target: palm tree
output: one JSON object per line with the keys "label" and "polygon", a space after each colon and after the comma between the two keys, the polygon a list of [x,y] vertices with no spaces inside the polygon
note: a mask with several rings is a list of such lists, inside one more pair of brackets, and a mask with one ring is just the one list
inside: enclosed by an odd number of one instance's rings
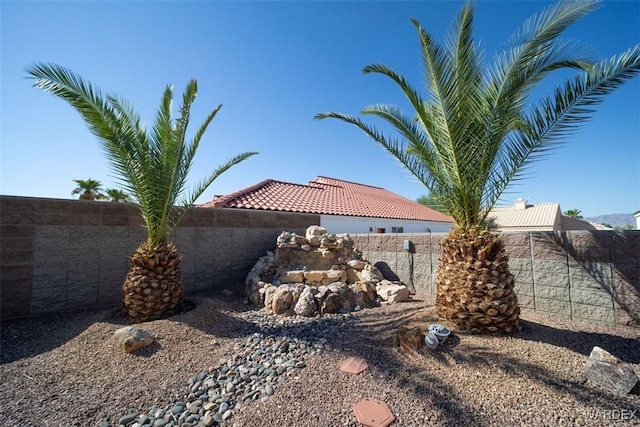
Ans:
{"label": "palm tree", "polygon": [[168,316],[181,310],[183,303],[183,287],[180,267],[181,255],[169,240],[172,231],[194,202],[217,177],[231,167],[257,153],[247,152],[237,155],[219,167],[185,194],[187,176],[202,137],[208,126],[220,109],[221,105],[211,111],[190,141],[185,140],[192,105],[197,93],[197,82],[191,79],[184,91],[177,120],[172,119],[173,88],[169,85],[165,88],[152,129],[148,132],[137,114],[126,100],[112,95],[105,95],[75,73],[59,65],[40,63],[28,67],[26,71],[35,81],[34,86],[65,100],[80,113],[89,129],[98,139],[107,156],[108,161],[128,193],[134,196],[139,205],[148,235],[146,242],[141,244],[130,259],[130,267],[123,285],[123,302],[125,313],[134,321],[144,321]]}
{"label": "palm tree", "polygon": [[438,201],[435,197],[429,194],[430,195],[422,195],[416,199],[416,202],[437,211],[446,214],[446,212],[444,208]]}
{"label": "palm tree", "polygon": [[130,197],[127,193],[122,190],[116,189],[106,189],[105,192],[111,202],[124,202],[126,203],[130,201]]}
{"label": "palm tree", "polygon": [[572,209],[565,211],[564,214],[569,217],[579,219],[583,219],[583,217],[581,214],[581,210],[577,209]]}
{"label": "palm tree", "polygon": [[[355,125],[401,162],[403,166],[420,180],[454,220],[455,226],[443,241],[437,280],[437,308],[442,320],[452,323],[456,329],[484,332],[502,331],[509,332],[517,328],[520,310],[513,290],[514,282],[500,236],[487,231],[485,219],[507,186],[521,177],[525,167],[545,156],[593,114],[593,108],[608,94],[640,71],[640,44],[610,59],[597,62],[583,56],[575,41],[559,38],[565,29],[598,7],[594,0],[581,1],[562,1],[548,7],[525,22],[522,28],[514,33],[509,46],[495,56],[493,62],[485,65],[482,53],[472,37],[474,5],[468,2],[463,6],[445,44],[439,44],[416,20],[412,20],[418,32],[424,66],[425,96],[403,77],[384,65],[368,65],[362,72],[385,75],[398,85],[411,105],[412,114],[408,115],[395,106],[383,104],[366,107],[360,114],[378,116],[398,132],[398,136],[383,132],[351,115],[331,112],[317,115],[317,119],[334,118]],[[555,71],[573,69],[576,75],[533,102],[531,95],[543,80]]]}
{"label": "palm tree", "polygon": [[102,192],[102,184],[98,181],[90,178],[86,180],[76,179],[72,180],[77,184],[77,187],[72,190],[72,196],[79,194],[79,200],[103,200],[107,198]]}

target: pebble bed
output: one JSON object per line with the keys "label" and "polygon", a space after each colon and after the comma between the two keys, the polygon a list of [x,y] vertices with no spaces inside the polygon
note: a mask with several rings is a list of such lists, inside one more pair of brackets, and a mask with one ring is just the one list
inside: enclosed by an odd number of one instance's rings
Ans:
{"label": "pebble bed", "polygon": [[[306,367],[305,359],[315,355],[320,355],[331,338],[339,333],[339,329],[356,321],[352,313],[340,313],[309,318],[301,317],[282,318],[261,310],[245,312],[240,316],[249,323],[247,330],[249,336],[234,345],[232,354],[226,354],[226,360],[189,379],[184,389],[178,392],[182,398],[164,407],[153,406],[143,413],[133,413],[122,416],[118,422],[118,427],[206,427],[224,425],[242,405],[248,405],[257,400],[266,401],[275,391],[278,385],[285,382],[298,370]],[[99,427],[112,427],[105,420]]]}

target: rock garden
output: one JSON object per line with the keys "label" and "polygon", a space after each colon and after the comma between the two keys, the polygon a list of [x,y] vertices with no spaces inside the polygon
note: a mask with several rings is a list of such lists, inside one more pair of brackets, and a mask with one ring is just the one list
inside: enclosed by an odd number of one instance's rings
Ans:
{"label": "rock garden", "polygon": [[345,313],[382,303],[393,303],[408,300],[410,293],[406,285],[384,279],[381,273],[365,259],[347,234],[336,235],[319,226],[309,226],[304,237],[284,230],[277,239],[275,252],[269,252],[260,258],[251,270],[245,281],[245,293],[251,303],[265,308],[270,312],[281,315],[297,315],[310,317],[319,314]]}

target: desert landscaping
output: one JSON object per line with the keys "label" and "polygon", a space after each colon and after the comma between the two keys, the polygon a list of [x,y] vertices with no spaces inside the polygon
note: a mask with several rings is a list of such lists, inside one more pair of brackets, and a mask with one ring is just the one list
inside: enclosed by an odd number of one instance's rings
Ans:
{"label": "desert landscaping", "polygon": [[[112,334],[128,323],[117,309],[11,321],[3,323],[0,371],[2,378],[0,418],[3,425],[44,426],[192,426],[211,425],[246,426],[358,426],[352,407],[364,398],[386,403],[396,419],[392,425],[405,426],[454,425],[630,425],[638,422],[639,394],[616,395],[589,381],[582,383],[582,373],[594,345],[605,349],[639,372],[640,366],[640,346],[637,328],[582,323],[533,312],[522,313],[519,331],[510,336],[455,333],[435,351],[423,346],[417,352],[404,353],[393,345],[398,326],[417,327],[425,331],[437,318],[432,300],[415,295],[409,301],[314,317],[278,315],[245,302],[244,297],[227,292],[192,298],[193,309],[170,318],[138,324],[156,338],[153,344],[130,354],[117,347]],[[354,356],[365,358],[369,367],[355,376],[340,371],[340,361]]]}

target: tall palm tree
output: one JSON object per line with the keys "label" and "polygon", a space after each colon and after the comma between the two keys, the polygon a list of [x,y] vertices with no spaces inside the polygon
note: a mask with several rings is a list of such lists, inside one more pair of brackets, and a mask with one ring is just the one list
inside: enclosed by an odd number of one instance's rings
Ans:
{"label": "tall palm tree", "polygon": [[[362,72],[381,74],[393,80],[406,96],[412,108],[409,116],[393,105],[375,105],[365,108],[360,114],[378,116],[398,132],[398,136],[383,132],[351,115],[330,112],[317,115],[317,119],[334,118],[357,126],[396,158],[421,181],[454,220],[455,226],[443,242],[437,281],[437,306],[439,315],[459,329],[483,332],[513,331],[518,325],[519,308],[513,288],[514,282],[500,237],[487,231],[485,220],[491,208],[509,184],[520,178],[525,167],[546,155],[592,115],[594,105],[640,71],[640,44],[609,59],[596,62],[584,56],[575,41],[559,38],[565,29],[598,7],[594,0],[562,1],[548,7],[525,22],[522,28],[515,32],[508,46],[485,65],[482,53],[472,37],[474,5],[466,2],[454,23],[445,44],[438,43],[416,20],[412,20],[418,32],[424,66],[425,95],[421,94],[403,77],[384,65],[368,65]],[[531,100],[533,92],[546,77],[561,69],[575,69],[575,76],[536,100]]]}
{"label": "tall palm tree", "polygon": [[107,198],[102,192],[102,184],[98,181],[90,178],[86,180],[76,179],[72,180],[77,184],[77,187],[72,190],[72,196],[79,194],[79,200],[103,200]]}
{"label": "tall palm tree", "polygon": [[185,140],[192,105],[197,93],[197,82],[191,79],[184,91],[177,120],[172,118],[173,89],[170,85],[165,88],[152,130],[148,132],[137,114],[126,100],[112,95],[105,95],[75,73],[59,65],[40,63],[27,68],[28,75],[35,80],[34,86],[65,100],[80,113],[89,129],[98,139],[107,156],[108,161],[128,193],[134,196],[139,205],[148,235],[146,242],[141,244],[130,259],[130,267],[123,285],[123,302],[125,313],[134,321],[144,321],[168,316],[180,310],[183,304],[183,287],[180,267],[181,255],[169,239],[172,231],[194,202],[217,177],[231,167],[257,153],[247,152],[237,155],[219,167],[185,194],[187,176],[202,137],[222,105],[211,111],[190,141]]}
{"label": "tall palm tree", "polygon": [[109,199],[109,201],[114,202],[129,202],[130,198],[128,194],[124,191],[119,189],[106,189],[105,191],[106,195]]}

